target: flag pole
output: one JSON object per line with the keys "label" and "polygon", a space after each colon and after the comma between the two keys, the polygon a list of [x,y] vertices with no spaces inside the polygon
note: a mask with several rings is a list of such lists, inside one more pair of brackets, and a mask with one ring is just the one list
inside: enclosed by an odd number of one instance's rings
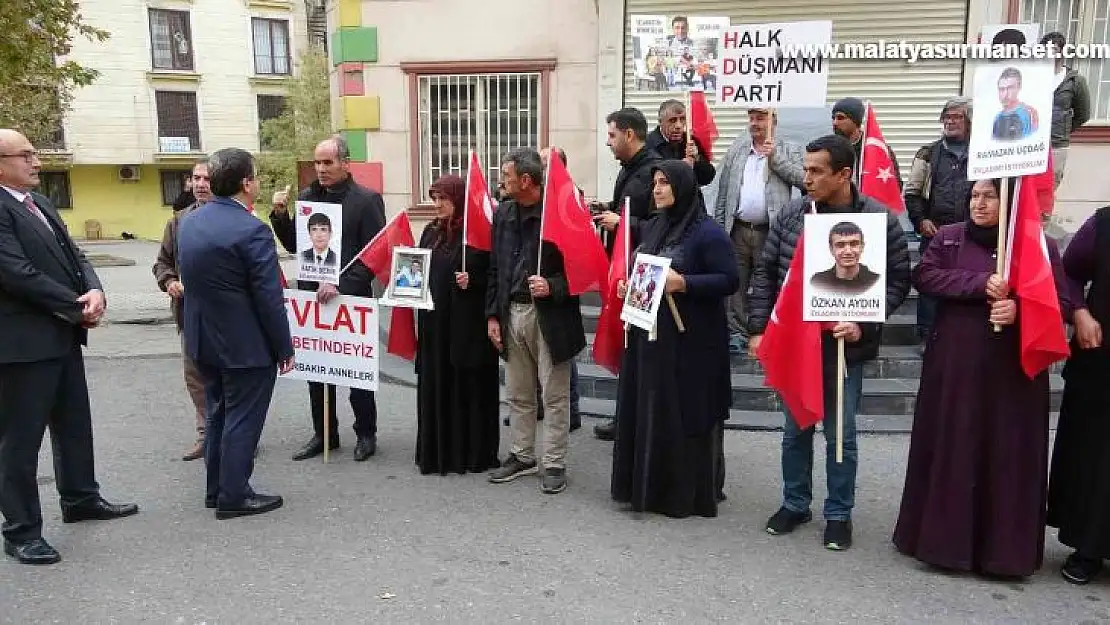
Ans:
{"label": "flag pole", "polygon": [[[998,240],[996,254],[996,272],[1000,277],[1004,275],[1006,268],[1006,256],[1008,232],[1007,227],[1009,216],[1010,202],[1009,185],[1011,178],[1006,177],[1001,179],[1000,192],[1000,201],[998,231]],[[999,324],[994,324],[993,328],[994,332],[998,333],[1002,331],[1002,326]]]}
{"label": "flag pole", "polygon": [[[630,265],[631,251],[630,228],[630,196],[625,196],[624,207],[621,217],[620,227],[624,229],[625,239],[625,243],[624,250],[620,251],[624,256],[624,260],[625,274],[624,278],[627,291],[631,268]],[[624,321],[624,348],[628,349],[629,323]]]}
{"label": "flag pole", "polygon": [[871,106],[869,101],[865,101],[865,105],[864,118],[861,127],[861,138],[860,155],[854,176],[857,187],[859,186],[861,180],[866,149],[867,134],[867,121],[870,115]]}
{"label": "flag pole", "polygon": [[692,99],[690,90],[689,89],[685,91],[685,107],[687,119],[685,135],[686,135],[685,140],[684,151],[690,142],[693,112],[691,103]]}
{"label": "flag pole", "polygon": [[558,158],[552,149],[549,155],[547,167],[544,170],[544,178],[540,217],[539,242],[537,248],[537,268],[536,275],[541,277],[543,236],[545,219],[548,206],[548,196],[550,172],[552,157]]}
{"label": "flag pole", "polygon": [[843,438],[844,411],[843,404],[846,371],[845,350],[845,338],[837,338],[837,377],[836,400],[836,442],[835,459],[838,464],[843,463]]}
{"label": "flag pole", "polygon": [[473,150],[469,150],[468,165],[465,183],[464,184],[464,199],[463,214],[461,254],[462,258],[461,263],[461,269],[462,273],[466,273],[466,245],[467,239],[469,210],[467,205],[470,200],[470,185],[475,154]]}

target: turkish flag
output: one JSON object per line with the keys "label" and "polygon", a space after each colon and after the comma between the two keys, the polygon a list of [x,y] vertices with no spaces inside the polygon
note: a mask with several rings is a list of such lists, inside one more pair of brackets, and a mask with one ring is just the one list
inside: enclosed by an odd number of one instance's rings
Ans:
{"label": "turkish flag", "polygon": [[1014,193],[1017,201],[1008,238],[1005,277],[1018,301],[1021,363],[1024,372],[1031,379],[1056,362],[1067,358],[1070,354],[1053,270],[1041,221],[1041,210],[1037,196],[1038,188],[1034,176],[1018,178]]}
{"label": "turkish flag", "polygon": [[824,420],[824,398],[821,335],[821,322],[803,322],[803,252],[804,248],[803,235],[797,242],[796,250],[773,310],[770,321],[762,337],[757,353],[765,371],[765,384],[777,391],[799,428],[806,429]]}
{"label": "turkish flag", "polygon": [[487,182],[481,168],[476,152],[470,151],[465,190],[466,203],[463,220],[463,238],[464,244],[473,248],[487,252],[492,251],[492,226],[493,208]]}
{"label": "turkish flag", "polygon": [[1047,165],[1046,171],[1041,173],[1028,176],[1025,177],[1035,187],[1035,194],[1041,215],[1052,215],[1054,211],[1055,180],[1053,170],[1053,162],[1051,149],[1048,154]]}
{"label": "turkish flag", "polygon": [[590,290],[600,290],[605,282],[609,264],[605,250],[595,232],[595,228],[588,209],[582,200],[581,195],[562,162],[560,158],[549,158],[548,163],[541,222],[541,240],[555,244],[562,254],[570,295],[578,295]]}
{"label": "turkish flag", "polygon": [[863,147],[860,165],[859,192],[878,200],[896,214],[904,213],[906,209],[904,201],[887,144],[875,117],[873,107],[867,105],[867,117],[864,129]]}
{"label": "turkish flag", "polygon": [[690,110],[688,114],[691,135],[699,142],[705,156],[709,160],[713,160],[713,143],[720,135],[714,117],[706,99],[704,91],[690,91]]}
{"label": "turkish flag", "polygon": [[625,327],[620,318],[623,302],[617,293],[618,282],[622,280],[628,281],[629,260],[631,244],[629,227],[630,215],[630,200],[626,197],[622,211],[621,222],[617,233],[611,262],[609,266],[608,277],[592,350],[594,362],[616,375],[620,373],[625,337]]}
{"label": "turkish flag", "polygon": [[[360,252],[356,258],[364,264],[380,281],[389,279],[394,247],[411,247],[415,245],[407,210],[403,210],[390,221]],[[387,345],[387,352],[409,360],[415,359],[417,345],[415,313],[413,308],[393,307],[391,313],[390,328]]]}

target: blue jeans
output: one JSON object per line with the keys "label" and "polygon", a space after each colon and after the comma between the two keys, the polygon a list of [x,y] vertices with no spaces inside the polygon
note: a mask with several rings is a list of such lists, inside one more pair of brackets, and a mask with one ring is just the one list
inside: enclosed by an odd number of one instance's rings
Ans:
{"label": "blue jeans", "polygon": [[[826,444],[827,497],[824,503],[823,515],[826,520],[850,520],[853,507],[858,460],[856,425],[856,414],[862,395],[863,367],[862,363],[848,365],[844,387],[843,462],[838,464],[836,458],[836,388],[826,384],[823,422]],[[812,498],[813,443],[815,426],[802,431],[787,411],[782,444],[783,507],[794,512],[803,513],[809,511]]]}

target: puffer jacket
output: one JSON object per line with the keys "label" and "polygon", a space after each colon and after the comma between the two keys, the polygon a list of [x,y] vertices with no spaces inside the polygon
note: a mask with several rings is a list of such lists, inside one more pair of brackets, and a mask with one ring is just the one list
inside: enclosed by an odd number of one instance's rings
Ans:
{"label": "puffer jacket", "polygon": [[[748,328],[751,336],[761,335],[765,329],[789,268],[802,233],[806,209],[812,200],[807,195],[793,200],[772,220],[761,257],[754,270],[752,281],[752,292],[748,300],[749,312]],[[887,207],[871,197],[860,195],[854,186],[852,206],[847,209],[833,209],[820,203],[816,204],[818,213],[874,212],[887,214],[886,312],[888,316],[903,303],[911,287],[910,257],[903,229],[898,219]],[[877,358],[881,339],[882,323],[859,323],[862,334],[860,341],[846,344],[845,357],[849,365]],[[824,360],[835,359],[835,345],[830,334],[825,333],[823,350]]]}
{"label": "puffer jacket", "polygon": [[1071,133],[1089,121],[1091,115],[1089,90],[1085,79],[1076,70],[1068,68],[1064,79],[1054,92],[1053,101],[1051,135],[1051,147],[1058,148],[1069,146]]}

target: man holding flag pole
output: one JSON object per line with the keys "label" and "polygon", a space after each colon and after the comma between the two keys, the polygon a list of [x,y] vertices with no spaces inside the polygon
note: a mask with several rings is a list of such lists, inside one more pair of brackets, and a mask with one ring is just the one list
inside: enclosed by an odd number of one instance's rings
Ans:
{"label": "man holding flag pole", "polygon": [[[853,181],[853,146],[843,137],[828,135],[807,144],[804,162],[806,196],[792,201],[772,220],[761,260],[754,271],[749,317],[750,349],[764,364],[768,384],[778,392],[786,408],[782,449],[783,501],[779,510],[767,521],[766,532],[776,535],[787,534],[811,520],[813,444],[815,425],[823,420],[827,446],[826,468],[828,493],[823,507],[826,524],[823,543],[828,550],[846,550],[852,543],[851,513],[853,509],[858,458],[855,417],[862,393],[864,363],[877,357],[882,325],[877,323],[835,322],[830,329],[817,322],[803,322],[801,254],[805,213],[887,213],[886,312],[897,310],[910,290],[910,259],[902,228],[887,206],[859,192]],[[839,384],[837,377],[840,341],[844,343],[845,375],[841,405],[837,406]],[[842,436],[837,436],[835,414],[842,410]],[[842,446],[843,462],[836,462],[838,437]],[[762,347],[765,332],[769,344]]]}

